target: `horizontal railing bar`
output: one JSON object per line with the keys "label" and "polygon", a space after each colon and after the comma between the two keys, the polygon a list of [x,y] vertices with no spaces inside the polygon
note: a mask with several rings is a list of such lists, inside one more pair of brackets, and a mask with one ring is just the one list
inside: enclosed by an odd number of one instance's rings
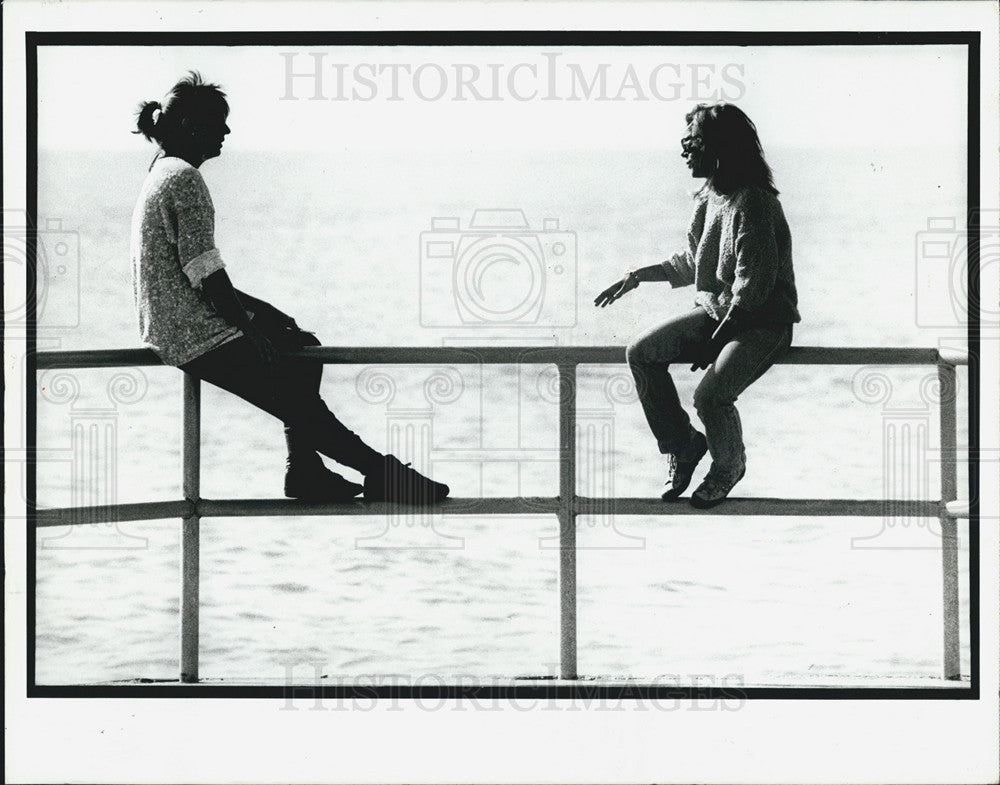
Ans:
{"label": "horizontal railing bar", "polygon": [[554,497],[494,497],[490,498],[451,498],[430,507],[408,506],[394,503],[357,501],[340,503],[330,502],[315,503],[284,499],[244,499],[220,500],[200,499],[197,505],[197,512],[201,517],[306,516],[323,516],[327,515],[346,516],[443,514],[456,515],[506,514],[514,515],[555,513],[559,508],[559,500]]}
{"label": "horizontal railing bar", "polygon": [[[439,504],[425,508],[381,502],[314,503],[283,499],[247,499],[180,501],[39,510],[36,518],[38,526],[93,524],[112,521],[133,521],[198,515],[202,517],[350,516],[439,514],[458,515],[518,515],[551,514],[560,511],[559,497],[450,498]],[[890,500],[733,498],[718,507],[708,510],[697,510],[684,501],[672,504],[653,498],[602,498],[576,497],[574,508],[577,514],[596,515],[685,515],[749,516],[756,515],[791,516],[867,517],[889,515],[933,518],[940,514],[941,504],[935,501]],[[959,507],[952,514],[949,504],[949,514],[962,518]]]}
{"label": "horizontal railing bar", "polygon": [[72,508],[36,509],[35,516],[36,526],[45,527],[149,520],[190,517],[194,510],[194,505],[191,501],[181,500],[122,504]]}
{"label": "horizontal railing bar", "polygon": [[939,350],[939,354],[940,360],[943,364],[955,366],[967,366],[969,363],[969,356],[967,351],[962,349],[945,347]]}
{"label": "horizontal railing bar", "polygon": [[936,518],[940,512],[940,503],[936,501],[904,500],[806,499],[756,498],[730,498],[717,507],[705,510],[693,508],[684,498],[675,503],[666,503],[655,498],[579,498],[575,510],[580,514],[652,515],[779,516],[881,517],[886,515]]}
{"label": "horizontal railing bar", "polygon": [[[564,364],[620,364],[625,362],[625,346],[563,347],[520,347],[486,346],[482,347],[360,347],[354,348],[312,347],[299,351],[300,355],[330,362],[367,363],[389,363],[436,362],[452,364],[517,364],[521,363]],[[937,350],[924,348],[886,348],[804,347],[794,347],[776,362],[783,364],[936,364],[939,358]]]}
{"label": "horizontal railing bar", "polygon": [[[332,364],[618,364],[625,362],[625,346],[563,347],[508,346],[460,347],[330,347],[308,347],[294,354]],[[932,348],[888,347],[835,347],[795,346],[778,360],[778,365],[900,365],[965,364],[969,359],[960,352],[950,350],[943,354]],[[37,369],[64,368],[84,368],[162,365],[161,361],[149,349],[110,349],[39,352],[36,356]]]}
{"label": "horizontal railing bar", "polygon": [[85,368],[154,366],[164,364],[152,350],[137,348],[125,349],[45,351],[36,353],[36,366],[39,370],[53,368]]}
{"label": "horizontal railing bar", "polygon": [[961,518],[968,519],[970,516],[970,504],[968,500],[956,500],[945,503],[946,514],[950,517],[955,518]]}

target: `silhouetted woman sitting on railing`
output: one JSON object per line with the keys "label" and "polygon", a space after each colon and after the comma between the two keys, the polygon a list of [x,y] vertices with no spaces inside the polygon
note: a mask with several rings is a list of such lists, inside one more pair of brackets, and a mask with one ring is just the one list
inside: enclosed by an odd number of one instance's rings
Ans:
{"label": "silhouetted woman sitting on railing", "polygon": [[[670,456],[668,487],[661,498],[675,501],[688,486],[701,458],[710,451],[713,464],[689,500],[694,507],[709,508],[723,501],[745,472],[746,462],[740,419],[734,404],[738,395],[763,374],[790,346],[793,323],[800,321],[792,264],[790,233],[753,123],[740,109],[730,104],[701,105],[686,116],[688,127],[680,145],[693,177],[707,179],[698,192],[688,234],[688,249],[661,263],[631,271],[597,297],[594,305],[607,306],[645,281],[667,281],[674,287],[696,285],[695,308],[649,330],[627,348],[627,357],[646,417],[661,452]],[[694,395],[694,404],[705,429],[704,435],[693,428],[668,371],[669,363],[685,358],[695,361],[690,370],[708,368]]]}
{"label": "silhouetted woman sitting on railing", "polygon": [[[175,84],[164,105],[152,101],[141,104],[136,131],[161,147],[151,166],[132,217],[131,246],[134,289],[142,340],[166,363],[238,395],[284,422],[288,451],[285,478],[285,496],[314,501],[345,501],[363,492],[365,500],[431,504],[447,497],[448,487],[424,477],[395,458],[375,451],[333,416],[318,394],[323,365],[318,361],[289,358],[285,353],[321,343],[310,333],[301,331],[293,319],[269,304],[233,288],[214,240],[214,208],[199,168],[206,160],[219,156],[227,133],[229,108],[224,94],[217,85],[204,83],[197,73]],[[364,474],[364,486],[352,482],[326,468],[317,452]]]}

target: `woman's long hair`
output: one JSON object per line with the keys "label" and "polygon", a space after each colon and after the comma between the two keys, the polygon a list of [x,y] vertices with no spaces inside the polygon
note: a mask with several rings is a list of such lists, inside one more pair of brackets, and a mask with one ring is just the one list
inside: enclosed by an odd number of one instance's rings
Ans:
{"label": "woman's long hair", "polygon": [[196,119],[221,111],[228,116],[229,109],[225,94],[217,84],[205,83],[198,72],[190,71],[188,76],[176,83],[166,98],[164,105],[157,101],[145,101],[138,108],[135,134],[142,134],[147,140],[156,142],[162,147],[169,147],[179,139],[182,128],[182,121],[186,119]]}
{"label": "woman's long hair", "polygon": [[772,172],[764,157],[763,150],[754,124],[744,112],[734,105],[726,103],[712,104],[699,104],[685,116],[689,124],[696,118],[700,119],[702,132],[707,154],[715,158],[717,162],[714,173],[706,184],[719,193],[730,194],[739,188],[748,185],[755,185],[766,189],[777,195],[779,191],[775,188]]}

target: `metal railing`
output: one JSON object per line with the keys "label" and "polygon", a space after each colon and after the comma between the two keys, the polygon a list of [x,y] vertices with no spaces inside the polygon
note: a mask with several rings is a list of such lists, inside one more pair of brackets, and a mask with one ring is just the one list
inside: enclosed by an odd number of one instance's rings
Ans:
{"label": "metal railing", "polygon": [[[957,499],[957,434],[956,365],[968,364],[967,355],[922,348],[861,348],[793,347],[777,363],[795,365],[854,365],[937,366],[940,418],[941,500],[731,498],[721,507],[705,511],[645,498],[592,498],[577,495],[576,396],[577,367],[582,364],[623,364],[625,347],[492,347],[310,347],[296,354],[328,364],[515,364],[550,364],[558,368],[559,410],[559,495],[555,497],[451,498],[432,508],[436,512],[468,515],[555,513],[559,519],[560,678],[577,680],[576,518],[581,514],[606,513],[611,503],[616,514],[657,515],[882,516],[888,514],[940,519],[943,609],[943,679],[960,679],[960,653],[957,518],[968,518],[969,504]],[[292,500],[209,500],[200,497],[200,381],[185,374],[183,392],[183,500],[34,510],[34,521],[40,527],[181,517],[180,682],[198,682],[199,636],[199,584],[200,522],[202,517],[338,515],[360,516],[399,513],[400,506],[383,503],[308,503]],[[36,369],[117,367],[161,365],[155,354],[146,349],[38,352]]]}

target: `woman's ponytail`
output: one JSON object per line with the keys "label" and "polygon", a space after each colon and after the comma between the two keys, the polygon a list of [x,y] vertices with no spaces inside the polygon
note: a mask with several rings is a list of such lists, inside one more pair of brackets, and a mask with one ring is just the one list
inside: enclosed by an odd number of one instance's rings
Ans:
{"label": "woman's ponytail", "polygon": [[163,109],[160,103],[156,101],[149,101],[141,104],[137,119],[137,130],[132,133],[141,134],[149,141],[161,141],[161,136],[157,131],[157,127],[161,118]]}
{"label": "woman's ponytail", "polygon": [[140,104],[137,114],[135,134],[141,134],[149,141],[154,141],[164,148],[175,146],[179,142],[185,119],[211,117],[220,112],[226,117],[229,110],[224,93],[217,84],[205,83],[197,72],[190,72],[188,76],[178,82],[166,97],[163,104],[157,101],[147,101]]}

